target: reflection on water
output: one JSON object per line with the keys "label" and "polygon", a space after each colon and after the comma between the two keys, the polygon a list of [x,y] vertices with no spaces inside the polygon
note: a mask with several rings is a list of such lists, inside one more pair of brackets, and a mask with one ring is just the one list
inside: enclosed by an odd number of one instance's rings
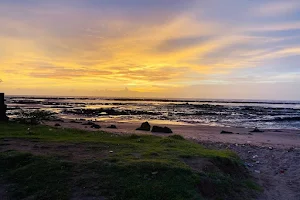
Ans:
{"label": "reflection on water", "polygon": [[28,109],[39,109],[48,110],[56,113],[59,117],[71,119],[85,119],[103,121],[118,121],[123,122],[131,121],[133,122],[143,120],[151,121],[159,124],[161,123],[178,124],[182,125],[189,124],[201,124],[215,126],[253,127],[268,128],[277,128],[300,129],[300,102],[284,101],[260,101],[238,100],[194,100],[172,99],[115,99],[93,98],[63,98],[7,97],[7,102],[10,116],[17,115],[17,108]]}

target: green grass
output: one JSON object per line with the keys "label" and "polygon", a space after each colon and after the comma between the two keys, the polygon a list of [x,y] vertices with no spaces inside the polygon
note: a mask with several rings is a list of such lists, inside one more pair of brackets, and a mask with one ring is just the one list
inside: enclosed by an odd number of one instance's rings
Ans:
{"label": "green grass", "polygon": [[[39,141],[54,144],[80,144],[90,148],[91,153],[102,152],[104,156],[100,156],[95,159],[77,160],[71,160],[66,157],[56,157],[55,155],[43,156],[32,155],[25,152],[8,152],[0,153],[0,175],[10,184],[14,184],[9,193],[13,199],[21,199],[25,198],[34,199],[69,199],[74,193],[86,197],[105,197],[109,199],[146,199],[157,200],[162,199],[166,200],[195,199],[250,199],[250,194],[254,194],[258,189],[257,185],[251,180],[241,161],[233,152],[227,151],[208,150],[198,144],[185,140],[180,136],[160,137],[148,135],[144,136],[135,135],[125,136],[115,135],[103,132],[91,132],[68,129],[58,129],[45,126],[32,126],[29,133],[27,125],[7,123],[1,123],[0,139],[9,138],[18,138]],[[204,159],[215,166],[213,171],[195,171],[183,160],[190,159]]]}
{"label": "green grass", "polygon": [[8,189],[12,199],[22,199],[30,197],[29,199],[68,199],[70,191],[68,185],[64,184],[69,181],[69,170],[71,165],[67,163],[62,162],[52,158],[34,156],[30,154],[26,153],[20,153],[12,151],[7,152],[0,154],[0,173],[4,178],[9,180],[13,184]]}

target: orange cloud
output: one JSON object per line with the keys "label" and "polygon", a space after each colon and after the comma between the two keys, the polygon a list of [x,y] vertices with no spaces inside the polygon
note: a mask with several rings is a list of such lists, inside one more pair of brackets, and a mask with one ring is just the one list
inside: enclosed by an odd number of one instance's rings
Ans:
{"label": "orange cloud", "polygon": [[[248,67],[255,67],[270,60],[299,54],[299,47],[291,45],[282,45],[286,37],[258,35],[267,31],[288,30],[298,29],[299,24],[292,22],[267,24],[245,20],[245,23],[234,23],[224,21],[227,16],[209,16],[212,14],[204,10],[198,4],[188,3],[184,9],[166,10],[159,9],[147,10],[131,10],[134,14],[126,12],[120,7],[114,9],[107,7],[96,8],[85,6],[76,6],[79,1],[69,5],[55,1],[29,6],[20,7],[9,4],[0,8],[0,12],[4,13],[0,21],[1,30],[0,35],[0,42],[2,46],[0,50],[0,76],[4,81],[0,86],[6,91],[18,91],[17,88],[27,91],[65,91],[77,89],[77,93],[85,91],[106,90],[120,90],[128,86],[131,90],[142,92],[163,93],[196,84],[207,83],[224,83],[230,80],[220,80],[213,76],[234,74],[235,70]],[[276,5],[261,8],[261,12],[272,12],[282,8]],[[279,11],[283,13],[292,11],[287,5]],[[241,20],[250,13],[245,11],[245,15],[240,15]],[[237,81],[240,79],[231,79]]]}

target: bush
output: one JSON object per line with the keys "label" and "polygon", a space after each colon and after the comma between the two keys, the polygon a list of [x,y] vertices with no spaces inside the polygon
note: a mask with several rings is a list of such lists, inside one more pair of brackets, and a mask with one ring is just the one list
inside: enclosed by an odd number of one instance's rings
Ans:
{"label": "bush", "polygon": [[50,120],[54,118],[53,116],[54,114],[53,112],[41,110],[27,111],[21,110],[20,114],[20,118],[17,121],[28,124],[35,125],[42,123],[42,121],[46,120]]}

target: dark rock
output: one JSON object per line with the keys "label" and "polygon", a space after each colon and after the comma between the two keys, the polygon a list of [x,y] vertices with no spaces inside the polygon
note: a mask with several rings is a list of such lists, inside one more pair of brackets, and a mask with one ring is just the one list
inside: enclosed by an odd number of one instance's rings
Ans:
{"label": "dark rock", "polygon": [[153,152],[149,155],[154,156],[159,156],[159,154],[155,152]]}
{"label": "dark rock", "polygon": [[60,124],[56,123],[55,126],[57,127],[62,126]]}
{"label": "dark rock", "polygon": [[81,124],[84,125],[92,126],[96,124],[94,123],[90,121],[86,123]]}
{"label": "dark rock", "polygon": [[149,131],[150,131],[151,127],[149,123],[147,122],[143,122],[145,123],[142,123],[140,127],[135,130]]}
{"label": "dark rock", "polygon": [[94,124],[90,126],[92,127],[90,128],[99,129],[101,128],[101,126],[97,124]]}
{"label": "dark rock", "polygon": [[153,126],[152,130],[151,131],[151,132],[155,132],[168,133],[173,133],[171,129],[167,127]]}
{"label": "dark rock", "polygon": [[249,131],[252,132],[265,132],[261,130],[260,130],[256,127],[253,131]]}
{"label": "dark rock", "polygon": [[106,128],[114,129],[117,129],[116,125],[111,125]]}
{"label": "dark rock", "polygon": [[225,131],[223,130],[219,133],[222,134],[233,134],[233,132]]}

